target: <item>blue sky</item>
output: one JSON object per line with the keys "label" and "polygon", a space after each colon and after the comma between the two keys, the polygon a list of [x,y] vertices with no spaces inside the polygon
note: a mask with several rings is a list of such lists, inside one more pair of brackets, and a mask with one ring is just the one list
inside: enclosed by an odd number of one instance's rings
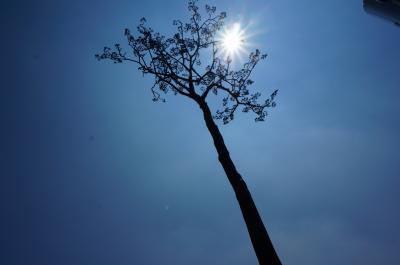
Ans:
{"label": "blue sky", "polygon": [[[95,61],[94,55],[105,46],[117,42],[124,43],[123,29],[127,27],[133,30],[141,17],[145,17],[154,29],[166,34],[172,32],[172,19],[187,17],[186,1],[14,1],[3,4],[2,26],[9,37],[3,39],[6,76],[2,108],[6,114],[1,156],[5,178],[3,197],[6,220],[2,242],[5,252],[3,264],[18,265],[84,264],[89,265],[162,264],[166,265],[201,264],[256,264],[256,259],[234,195],[218,162],[215,151],[198,107],[186,99],[168,94],[166,104],[151,102],[151,79],[142,77],[134,65]],[[251,23],[250,30],[257,32],[251,40],[270,56],[256,67],[253,77],[257,88],[266,96],[278,88],[277,106],[264,123],[255,123],[252,114],[240,114],[230,125],[220,126],[233,159],[251,191],[279,255],[284,265],[337,264],[368,265],[376,264],[395,265],[400,263],[399,200],[400,150],[400,107],[399,100],[400,28],[364,12],[361,1],[200,1],[200,5],[213,3],[221,11],[227,11],[229,21]]]}

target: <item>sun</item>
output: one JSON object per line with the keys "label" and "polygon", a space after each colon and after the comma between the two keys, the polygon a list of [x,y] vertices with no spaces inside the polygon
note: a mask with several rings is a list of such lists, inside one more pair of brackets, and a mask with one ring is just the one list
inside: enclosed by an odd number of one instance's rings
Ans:
{"label": "sun", "polygon": [[240,23],[235,23],[231,26],[226,28],[221,35],[220,40],[222,51],[226,57],[230,57],[231,59],[236,56],[237,56],[241,53],[244,52],[245,44],[246,39],[245,32],[241,27]]}

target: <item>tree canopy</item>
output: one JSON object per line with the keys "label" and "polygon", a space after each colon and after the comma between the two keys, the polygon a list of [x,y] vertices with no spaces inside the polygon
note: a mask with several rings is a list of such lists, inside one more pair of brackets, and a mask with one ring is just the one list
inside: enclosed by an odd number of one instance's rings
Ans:
{"label": "tree canopy", "polygon": [[228,55],[225,59],[221,52],[221,40],[217,39],[217,34],[224,26],[225,12],[217,13],[214,6],[205,5],[204,13],[200,11],[196,0],[189,0],[188,7],[190,17],[189,21],[174,20],[173,24],[176,28],[176,33],[172,36],[167,37],[155,31],[147,25],[145,17],[141,19],[137,29],[137,35],[133,34],[131,30],[125,29],[125,35],[129,47],[127,52],[120,44],[116,44],[111,48],[105,46],[101,54],[96,54],[96,58],[100,60],[105,59],[111,60],[115,63],[122,63],[126,61],[135,63],[143,74],[152,76],[154,80],[151,90],[153,97],[153,101],[160,101],[165,102],[165,98],[161,95],[171,91],[175,94],[191,98],[197,102],[206,100],[211,91],[215,95],[222,93],[222,105],[216,111],[214,118],[222,120],[225,125],[233,120],[236,111],[240,109],[244,112],[253,112],[256,116],[255,121],[264,121],[267,115],[267,108],[277,105],[274,100],[277,94],[277,89],[265,100],[260,100],[261,93],[250,91],[254,82],[250,77],[256,65],[268,56],[257,49],[249,54],[247,60],[239,70],[235,70],[232,64],[232,59]]}

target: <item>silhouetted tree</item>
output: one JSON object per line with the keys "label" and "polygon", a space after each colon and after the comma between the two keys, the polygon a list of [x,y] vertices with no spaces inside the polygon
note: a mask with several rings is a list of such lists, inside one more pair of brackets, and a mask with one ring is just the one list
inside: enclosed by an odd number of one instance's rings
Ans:
{"label": "silhouetted tree", "polygon": [[[249,88],[254,82],[249,78],[253,70],[260,60],[265,59],[265,55],[256,50],[250,54],[247,61],[240,70],[233,70],[231,58],[222,59],[219,51],[220,43],[216,36],[217,32],[222,29],[226,15],[226,12],[216,13],[216,8],[206,5],[203,19],[195,0],[191,0],[188,4],[191,19],[186,23],[176,19],[173,23],[178,30],[172,37],[165,37],[146,25],[146,20],[142,18],[137,28],[138,36],[134,36],[129,29],[125,29],[125,34],[131,52],[126,53],[118,43],[113,48],[105,47],[101,54],[96,54],[97,59],[110,59],[115,63],[132,62],[138,65],[138,69],[144,74],[148,74],[154,77],[154,83],[151,89],[154,101],[165,101],[161,94],[171,91],[176,95],[181,95],[194,101],[202,111],[205,123],[212,137],[220,162],[235,193],[253,245],[259,264],[277,265],[281,263],[277,255],[244,180],[237,171],[214,119],[221,119],[225,125],[233,120],[235,112],[240,108],[244,112],[253,112],[256,116],[255,121],[263,121],[267,114],[266,108],[275,106],[274,99],[277,93],[276,89],[265,101],[259,102],[260,92],[251,93]],[[210,92],[223,95],[221,108],[213,116],[207,101]],[[202,51],[208,51],[210,58],[208,63],[201,62],[204,58],[200,56]]]}

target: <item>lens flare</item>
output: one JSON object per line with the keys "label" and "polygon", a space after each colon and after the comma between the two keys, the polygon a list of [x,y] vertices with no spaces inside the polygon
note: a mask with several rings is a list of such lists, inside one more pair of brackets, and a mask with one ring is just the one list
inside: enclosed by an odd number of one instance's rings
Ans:
{"label": "lens flare", "polygon": [[221,35],[220,40],[220,45],[224,56],[229,57],[231,60],[234,57],[238,56],[245,51],[246,38],[245,31],[240,27],[242,26],[238,23],[234,23],[231,27],[227,27],[223,32]]}

